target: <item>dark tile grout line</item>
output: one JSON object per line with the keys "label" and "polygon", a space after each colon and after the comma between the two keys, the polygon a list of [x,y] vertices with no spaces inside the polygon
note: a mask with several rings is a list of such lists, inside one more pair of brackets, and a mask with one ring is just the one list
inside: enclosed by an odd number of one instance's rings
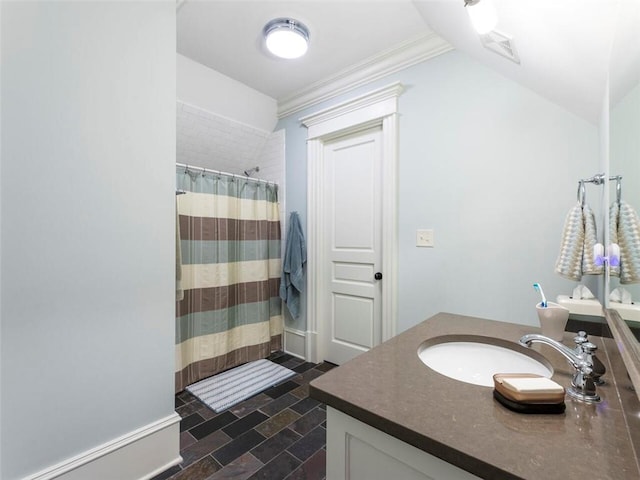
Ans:
{"label": "dark tile grout line", "polygon": [[[279,354],[268,358],[295,371],[297,375],[226,410],[217,414],[193,395],[185,391],[176,395],[176,409],[188,426],[181,426],[181,438],[180,453],[197,452],[195,458],[187,458],[188,464],[173,467],[151,480],[213,480],[219,478],[230,478],[216,474],[228,467],[236,469],[248,468],[239,478],[247,479],[257,475],[269,474],[274,478],[285,479],[297,472],[305,476],[304,466],[310,467],[318,455],[326,455],[326,405],[308,397],[308,382],[333,368],[332,363],[313,364],[287,354]],[[257,429],[288,409],[292,414],[287,424],[276,427],[276,431],[267,431],[268,435],[259,433]],[[268,446],[274,450],[271,459],[263,456],[264,462],[251,453],[271,441]],[[213,435],[223,436],[222,442],[210,451],[206,451],[207,443],[214,440]],[[295,435],[299,438],[283,447],[276,444],[286,435]],[[239,465],[235,463],[247,456],[256,460],[250,465]],[[316,478],[323,479],[325,472],[322,464],[322,471],[315,471]],[[188,443],[183,446],[183,435],[189,435]],[[290,450],[297,445],[298,455]],[[305,452],[302,448],[310,448],[311,452]],[[260,409],[270,407],[266,412]],[[201,453],[198,448],[205,448]],[[235,450],[238,445],[243,448]]]}

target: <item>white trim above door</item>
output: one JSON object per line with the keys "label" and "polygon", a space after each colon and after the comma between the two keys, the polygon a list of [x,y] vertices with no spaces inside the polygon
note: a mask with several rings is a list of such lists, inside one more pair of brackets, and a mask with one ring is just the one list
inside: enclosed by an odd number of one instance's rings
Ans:
{"label": "white trim above door", "polygon": [[322,222],[325,217],[324,164],[324,144],[332,139],[377,126],[382,129],[382,192],[382,273],[382,323],[381,340],[385,341],[395,335],[397,322],[397,302],[398,280],[397,268],[398,248],[397,201],[398,191],[398,98],[403,90],[402,84],[397,82],[299,119],[308,130],[307,141],[308,178],[307,245],[307,329],[305,354],[307,361],[317,363],[323,361],[325,353],[322,346],[324,319],[328,318],[326,310],[327,306],[323,304],[327,260],[325,256],[325,237],[322,233]]}

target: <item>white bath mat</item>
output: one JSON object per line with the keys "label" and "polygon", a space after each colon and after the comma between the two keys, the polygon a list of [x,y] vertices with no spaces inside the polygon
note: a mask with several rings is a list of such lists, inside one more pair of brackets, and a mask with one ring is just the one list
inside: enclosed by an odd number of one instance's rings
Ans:
{"label": "white bath mat", "polygon": [[200,381],[187,387],[186,389],[218,413],[254,395],[295,375],[294,371],[265,359],[261,359],[240,366]]}

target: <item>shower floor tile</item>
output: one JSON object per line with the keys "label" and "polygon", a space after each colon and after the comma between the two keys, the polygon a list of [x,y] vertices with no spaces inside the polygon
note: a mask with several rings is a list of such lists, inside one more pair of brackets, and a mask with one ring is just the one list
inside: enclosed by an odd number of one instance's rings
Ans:
{"label": "shower floor tile", "polygon": [[150,480],[167,480],[264,479],[275,480],[314,479],[325,480],[326,411],[324,405],[308,397],[308,383],[336,366],[328,363],[315,365],[281,352],[276,352],[269,359],[297,372],[296,376],[281,384],[244,401],[225,412],[217,414],[188,392],[182,392],[175,396],[176,411],[182,416],[180,452],[185,462],[162,473]]}

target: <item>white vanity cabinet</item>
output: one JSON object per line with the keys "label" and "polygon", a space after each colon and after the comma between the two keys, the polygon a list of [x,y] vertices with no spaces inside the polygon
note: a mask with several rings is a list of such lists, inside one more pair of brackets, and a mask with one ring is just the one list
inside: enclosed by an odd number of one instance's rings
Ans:
{"label": "white vanity cabinet", "polygon": [[[516,341],[532,331],[532,327],[446,313],[440,313],[310,382],[310,396],[327,405],[327,480],[465,480],[481,478],[504,479],[561,479],[640,480],[635,432],[640,432],[639,399],[629,388],[630,382],[614,341],[592,336],[591,340],[598,345],[607,370],[608,382],[598,389],[603,401],[596,406],[566,399],[567,408],[563,415],[524,415],[508,410],[495,401],[490,388],[451,379],[427,367],[417,353],[426,341],[454,335],[483,336],[506,341]],[[559,382],[568,382],[572,371],[564,356],[542,344],[539,349],[551,365]],[[566,332],[564,342],[571,345],[574,334]],[[566,460],[579,457],[579,462]]]}
{"label": "white vanity cabinet", "polygon": [[327,480],[471,480],[480,478],[391,436],[331,407],[327,407]]}

